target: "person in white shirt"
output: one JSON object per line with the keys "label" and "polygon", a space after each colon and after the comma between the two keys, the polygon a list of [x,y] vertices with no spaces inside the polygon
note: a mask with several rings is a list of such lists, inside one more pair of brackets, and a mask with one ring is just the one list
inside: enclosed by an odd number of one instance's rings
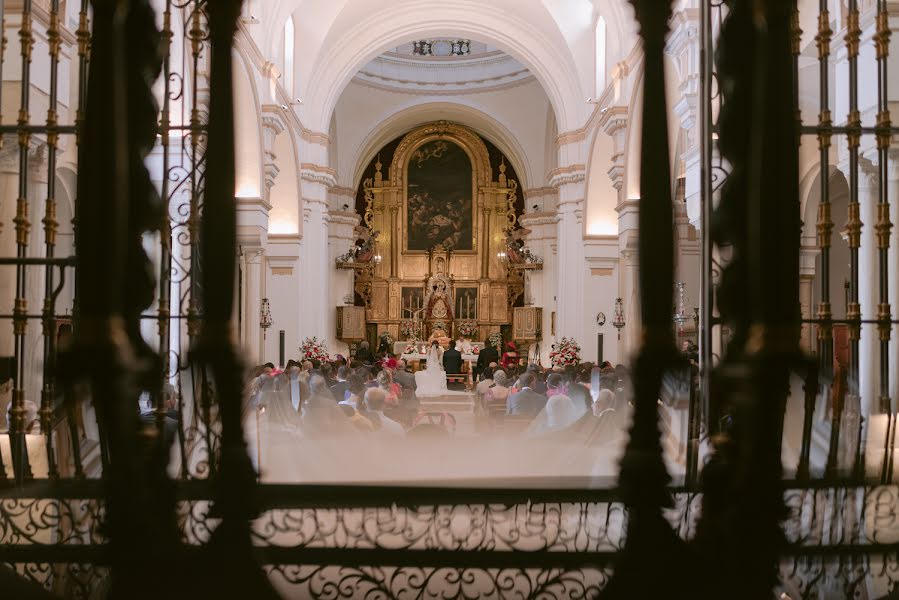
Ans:
{"label": "person in white shirt", "polygon": [[405,430],[402,425],[384,415],[383,411],[385,404],[386,394],[381,388],[368,388],[365,393],[364,400],[367,411],[362,415],[369,419],[372,423],[375,429],[373,435],[384,437],[401,437],[405,436]]}

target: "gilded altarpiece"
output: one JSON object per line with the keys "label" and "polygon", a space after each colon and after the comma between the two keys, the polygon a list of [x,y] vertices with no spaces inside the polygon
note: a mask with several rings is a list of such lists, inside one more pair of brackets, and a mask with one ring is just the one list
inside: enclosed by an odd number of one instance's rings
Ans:
{"label": "gilded altarpiece", "polygon": [[[477,320],[480,339],[511,323],[511,307],[524,290],[519,272],[510,274],[503,257],[507,235],[516,225],[515,202],[518,184],[506,176],[504,163],[494,178],[487,147],[478,135],[464,126],[440,121],[409,132],[400,142],[388,167],[377,162],[374,177],[364,181],[365,207],[363,222],[372,232],[379,232],[377,253],[380,258],[371,271],[357,273],[357,289],[366,301],[368,322],[377,324],[378,331],[389,331],[396,340],[405,339],[400,330],[400,323],[415,313],[423,324],[423,335],[428,336],[436,323],[446,324],[448,335],[455,335],[460,320]],[[410,305],[410,288],[422,289],[422,300]],[[449,310],[444,311],[441,303],[427,300],[445,293]],[[427,312],[436,305],[439,317]]]}

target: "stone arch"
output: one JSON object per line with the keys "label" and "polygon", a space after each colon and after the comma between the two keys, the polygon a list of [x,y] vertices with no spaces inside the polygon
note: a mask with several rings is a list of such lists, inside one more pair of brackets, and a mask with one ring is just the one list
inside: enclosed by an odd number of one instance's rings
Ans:
{"label": "stone arch", "polygon": [[[830,253],[830,298],[833,314],[845,316],[844,282],[849,276],[849,249],[848,242],[840,233],[845,227],[848,218],[849,186],[846,176],[836,167],[831,165],[828,170],[829,196],[831,207],[831,219],[834,224]],[[822,174],[819,168],[808,187],[803,209],[803,245],[815,248],[814,265],[814,275],[811,292],[811,306],[815,308],[821,299],[821,255],[817,245],[817,214],[821,196],[821,182]]]}
{"label": "stone arch", "polygon": [[522,189],[526,189],[529,182],[535,179],[522,146],[514,135],[501,123],[489,115],[477,109],[463,104],[446,102],[437,102],[415,105],[400,109],[369,133],[351,161],[354,166],[352,184],[354,189],[358,188],[364,171],[375,155],[385,144],[399,136],[412,130],[422,123],[434,122],[440,119],[458,123],[474,130],[495,145],[506,157],[521,180],[519,183]]}
{"label": "stone arch", "polygon": [[521,17],[500,13],[493,8],[470,0],[461,0],[450,5],[435,5],[423,1],[392,3],[384,10],[347,28],[343,36],[336,33],[308,78],[310,85],[305,111],[310,124],[324,130],[341,93],[354,74],[365,64],[388,49],[418,36],[463,36],[488,43],[504,51],[527,66],[544,87],[560,123],[565,130],[581,126],[585,113],[583,90],[571,54],[558,49],[565,43],[558,31],[547,33]]}

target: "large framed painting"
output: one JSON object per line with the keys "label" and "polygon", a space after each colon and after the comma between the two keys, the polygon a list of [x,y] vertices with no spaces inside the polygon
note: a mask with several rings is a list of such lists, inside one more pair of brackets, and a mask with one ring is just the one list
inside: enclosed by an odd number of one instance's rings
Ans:
{"label": "large framed painting", "polygon": [[410,156],[407,175],[406,238],[406,251],[426,251],[441,245],[445,250],[459,251],[472,251],[474,247],[472,164],[468,155],[462,147],[449,140],[432,140],[422,145]]}

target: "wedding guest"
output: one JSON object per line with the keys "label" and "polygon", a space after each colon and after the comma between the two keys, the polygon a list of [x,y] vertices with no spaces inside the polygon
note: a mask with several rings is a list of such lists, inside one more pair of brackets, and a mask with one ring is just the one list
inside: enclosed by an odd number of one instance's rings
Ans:
{"label": "wedding guest", "polygon": [[338,406],[343,412],[353,427],[357,430],[363,433],[370,433],[374,431],[374,426],[370,420],[365,417],[353,407],[347,404],[339,404]]}
{"label": "wedding guest", "polygon": [[403,389],[416,390],[416,384],[414,374],[409,371],[405,360],[398,360],[398,367],[393,376],[394,381],[400,385]]}
{"label": "wedding guest", "polygon": [[366,388],[364,380],[357,374],[353,374],[348,377],[346,384],[346,399],[340,402],[340,404],[348,405],[358,410],[362,408],[362,404],[363,396],[367,388]]}
{"label": "wedding guest", "polygon": [[344,365],[337,368],[337,374],[336,381],[330,387],[331,392],[335,399],[339,402],[343,401],[345,399],[347,390],[347,369]]}
{"label": "wedding guest", "polygon": [[486,367],[481,371],[479,381],[475,388],[477,394],[484,395],[490,387],[494,385],[493,375],[494,377],[494,369],[491,367]]}
{"label": "wedding guest", "polygon": [[507,403],[509,396],[508,380],[505,372],[500,369],[493,374],[494,385],[488,389],[485,395],[485,404],[489,416],[494,416],[502,415],[506,413]]}
{"label": "wedding guest", "polygon": [[509,341],[506,345],[506,351],[504,352],[500,361],[500,365],[504,370],[514,366],[517,366],[519,361],[519,356],[517,348],[513,341]]}
{"label": "wedding guest", "polygon": [[520,391],[509,396],[507,402],[506,414],[518,416],[535,416],[543,407],[546,403],[546,397],[536,393],[532,388],[535,379],[533,374],[526,372],[520,378],[519,383],[521,387]]}
{"label": "wedding guest", "polygon": [[579,409],[582,404],[585,411],[591,410],[592,400],[589,389],[590,381],[590,371],[573,371],[569,373],[568,397],[577,404]]}
{"label": "wedding guest", "polygon": [[399,403],[399,398],[401,394],[401,390],[399,385],[393,382],[389,370],[384,369],[379,372],[376,379],[378,386],[385,394],[385,405],[391,407],[396,407]]}
{"label": "wedding guest", "polygon": [[382,389],[378,388],[370,388],[365,393],[364,400],[366,411],[362,414],[373,423],[374,429],[373,434],[378,437],[404,437],[405,431],[401,425],[384,414],[385,402],[386,395]]}
{"label": "wedding guest", "polygon": [[306,435],[313,436],[326,436],[350,433],[353,429],[342,411],[337,407],[323,378],[316,374],[310,380],[310,397],[303,403],[303,430]]}
{"label": "wedding guest", "polygon": [[[476,372],[480,373],[492,363],[498,362],[499,356],[496,348],[491,345],[489,338],[485,341],[485,347],[479,352],[478,359],[476,366]],[[495,369],[495,363],[493,366]]]}
{"label": "wedding guest", "polygon": [[374,362],[374,357],[370,349],[369,343],[366,341],[362,341],[356,351],[355,355],[355,359],[364,365],[372,365]]}
{"label": "wedding guest", "polygon": [[556,372],[552,372],[546,377],[547,395],[550,398],[556,395],[563,395],[567,394],[567,387],[562,375]]}

